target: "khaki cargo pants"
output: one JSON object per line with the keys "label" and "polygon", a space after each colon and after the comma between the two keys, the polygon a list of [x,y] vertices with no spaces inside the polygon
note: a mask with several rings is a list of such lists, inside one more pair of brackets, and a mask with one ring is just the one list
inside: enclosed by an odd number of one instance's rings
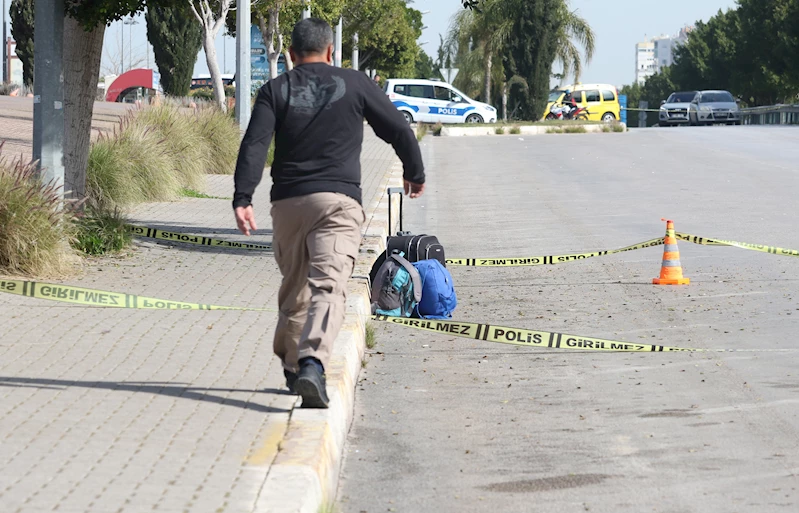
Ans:
{"label": "khaki cargo pants", "polygon": [[315,193],[272,202],[273,242],[275,257],[283,278],[278,298],[279,316],[274,341],[274,352],[282,360],[284,368],[298,373],[298,360],[307,357],[315,357],[327,368],[334,342],[344,321],[347,283],[352,274],[361,239],[361,228],[365,220],[365,214],[360,204],[348,196],[336,193]]}

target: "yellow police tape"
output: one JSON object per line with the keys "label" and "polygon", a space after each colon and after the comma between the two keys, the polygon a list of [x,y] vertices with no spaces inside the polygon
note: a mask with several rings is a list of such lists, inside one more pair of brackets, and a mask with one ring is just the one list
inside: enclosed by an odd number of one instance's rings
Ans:
{"label": "yellow police tape", "polygon": [[[550,265],[577,261],[585,259],[653,247],[664,244],[664,238],[658,238],[617,249],[561,255],[534,256],[515,258],[474,258],[466,259],[458,258],[446,260],[447,265],[456,266],[483,267],[508,267]],[[729,246],[783,256],[792,256],[799,257],[799,250],[788,249],[771,246],[726,240],[700,237],[695,235],[677,232],[675,234],[678,239],[701,245]]]}
{"label": "yellow police tape", "polygon": [[[642,242],[618,249],[559,255],[553,255],[507,258],[455,258],[446,260],[447,265],[455,266],[486,267],[505,267],[551,265],[576,261],[658,246],[664,244],[664,237]],[[127,225],[134,236],[213,247],[221,247],[231,249],[239,249],[271,251],[272,245],[267,245],[236,242],[210,238],[198,235],[192,235],[136,225]],[[701,245],[730,246],[777,255],[799,257],[799,250],[788,249],[765,245],[702,237],[678,232],[674,235],[679,239]]]}
{"label": "yellow police tape", "polygon": [[678,239],[701,245],[714,245],[729,246],[783,256],[790,256],[799,257],[799,250],[788,249],[771,246],[726,240],[718,239],[705,238],[693,235],[677,232],[675,234]]}
{"label": "yellow police tape", "polygon": [[[725,352],[757,351],[761,352],[790,351],[794,349],[723,349],[713,350],[675,347],[610,340],[572,335],[556,332],[538,331],[480,323],[475,323],[445,320],[426,320],[373,315],[372,319],[415,329],[477,340],[530,347],[617,352],[698,352],[702,351]],[[244,307],[235,307],[183,302],[65,285],[22,280],[0,279],[0,291],[15,295],[87,306],[159,310],[227,310],[277,312],[273,309]]]}
{"label": "yellow police tape", "polygon": [[158,239],[173,242],[179,242],[197,245],[213,247],[220,247],[232,249],[241,249],[271,251],[272,249],[271,245],[264,245],[236,242],[210,238],[198,235],[192,235],[136,225],[128,225],[128,229],[136,236],[140,237]]}
{"label": "yellow police tape", "polygon": [[662,245],[665,239],[661,237],[622,248],[616,249],[591,252],[559,255],[536,256],[517,258],[498,258],[446,259],[446,264],[454,266],[475,266],[500,267],[523,266],[551,265],[581,260],[589,258],[614,254]]}
{"label": "yellow police tape", "polygon": [[479,323],[474,323],[444,320],[435,320],[415,319],[374,315],[372,319],[422,330],[476,340],[531,347],[545,348],[624,352],[651,352],[704,351],[700,349],[684,348],[645,344],[641,344],[564,334],[556,332],[538,331]]}
{"label": "yellow police tape", "polygon": [[160,310],[237,310],[276,311],[271,309],[221,306],[207,304],[191,303],[140,296],[132,294],[112,292],[65,285],[23,280],[0,279],[0,292],[22,296],[75,304],[115,308],[151,309]]}

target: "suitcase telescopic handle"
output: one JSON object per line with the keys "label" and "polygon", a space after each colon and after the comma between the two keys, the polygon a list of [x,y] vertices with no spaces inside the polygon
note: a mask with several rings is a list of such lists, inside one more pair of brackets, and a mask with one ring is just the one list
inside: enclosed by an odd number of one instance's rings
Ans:
{"label": "suitcase telescopic handle", "polygon": [[403,212],[403,203],[404,189],[401,187],[387,187],[388,201],[388,224],[389,222],[388,231],[390,236],[393,225],[392,222],[392,211],[391,196],[394,194],[400,194],[399,219],[399,231],[402,232]]}

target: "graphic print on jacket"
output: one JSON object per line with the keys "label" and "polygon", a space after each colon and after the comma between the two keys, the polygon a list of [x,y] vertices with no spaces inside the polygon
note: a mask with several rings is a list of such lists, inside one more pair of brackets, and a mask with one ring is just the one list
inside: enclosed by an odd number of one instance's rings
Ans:
{"label": "graphic print on jacket", "polygon": [[[332,77],[333,83],[323,84],[322,77],[316,76],[310,77],[306,85],[293,85],[289,100],[289,104],[297,114],[304,115],[310,115],[317,111],[321,108],[330,109],[334,103],[343,98],[346,93],[346,83],[341,77],[334,75]],[[284,82],[280,90],[284,103],[289,95],[288,90],[289,85],[288,82]]]}

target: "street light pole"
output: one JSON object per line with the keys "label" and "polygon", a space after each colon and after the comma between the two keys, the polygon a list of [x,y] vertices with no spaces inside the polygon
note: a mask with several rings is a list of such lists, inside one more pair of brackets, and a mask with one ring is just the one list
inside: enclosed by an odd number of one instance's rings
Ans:
{"label": "street light pole", "polygon": [[2,55],[2,67],[3,65],[2,78],[3,82],[6,83],[10,81],[7,58],[8,50],[7,30],[6,25],[7,9],[6,4],[6,0],[3,0],[2,27],[2,38],[3,48]]}
{"label": "street light pole", "polygon": [[235,114],[242,134],[246,131],[249,124],[251,112],[251,11],[250,0],[237,0],[236,55],[236,93]]}
{"label": "street light pole", "polygon": [[311,0],[304,0],[305,7],[304,8],[302,14],[302,19],[306,19],[311,17]]}
{"label": "street light pole", "polygon": [[359,68],[359,53],[358,44],[359,38],[358,33],[353,33],[353,40],[352,63],[352,69],[357,71]]}
{"label": "street light pole", "polygon": [[42,182],[53,184],[56,188],[59,199],[63,199],[64,189],[63,140],[64,136],[63,83],[63,30],[65,14],[64,0],[36,0],[35,6],[34,51],[34,96],[33,157],[38,163],[38,172]]}
{"label": "street light pole", "polygon": [[[132,26],[139,23],[131,16],[130,16],[123,21],[123,25],[128,25],[129,27],[129,64],[132,68],[133,65],[132,52]],[[123,43],[123,49],[124,47],[124,26],[123,27],[122,37]],[[123,52],[124,55],[124,49]]]}
{"label": "street light pole", "polygon": [[343,22],[342,17],[340,17],[337,25],[335,31],[335,50],[334,63],[335,67],[342,67],[342,42]]}

